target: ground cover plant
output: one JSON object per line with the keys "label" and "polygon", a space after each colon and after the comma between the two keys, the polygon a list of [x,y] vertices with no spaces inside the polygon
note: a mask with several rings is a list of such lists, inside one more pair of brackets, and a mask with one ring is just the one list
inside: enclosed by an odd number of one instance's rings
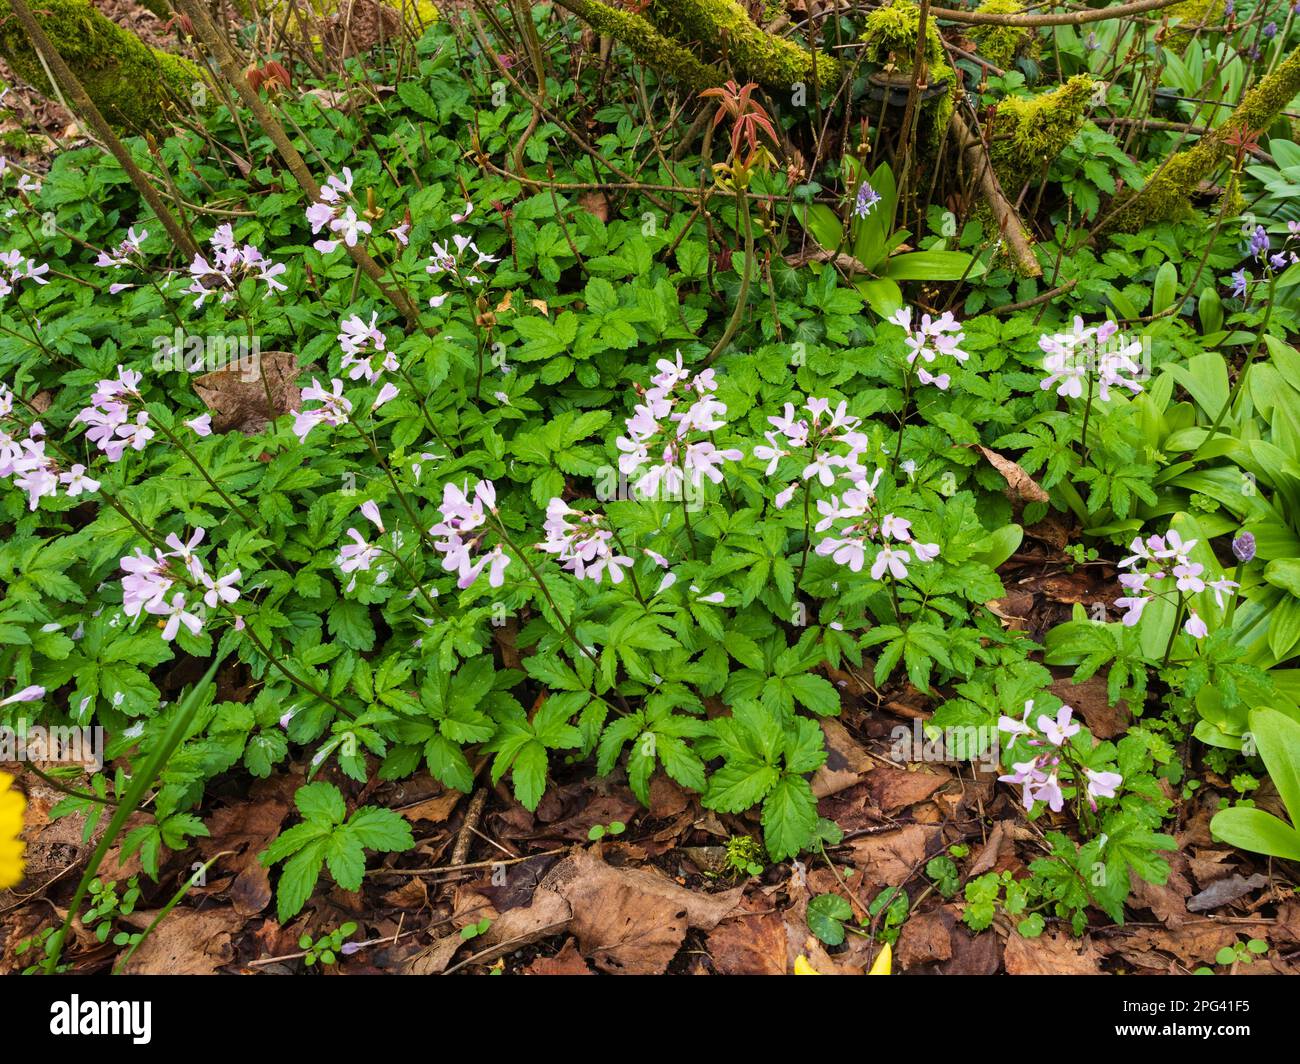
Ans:
{"label": "ground cover plant", "polygon": [[34,973],[176,970],[275,973],[1170,973],[1295,972],[1300,949],[1300,421],[1300,225],[1293,205],[1300,28],[1284,2],[957,7],[708,2],[232,5],[4,1],[0,48],[11,79],[0,178],[0,889],[4,969]]}

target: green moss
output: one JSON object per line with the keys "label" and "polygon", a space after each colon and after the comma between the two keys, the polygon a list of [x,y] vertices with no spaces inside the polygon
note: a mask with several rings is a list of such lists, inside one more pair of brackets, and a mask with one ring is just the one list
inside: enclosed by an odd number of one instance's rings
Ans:
{"label": "green moss", "polygon": [[[39,24],[110,123],[135,129],[158,125],[175,95],[187,99],[201,78],[198,69],[186,59],[152,49],[131,32],[117,26],[85,0],[43,0],[32,7]],[[17,75],[43,92],[53,95],[53,90],[32,45],[5,0],[0,0],[0,52]]]}
{"label": "green moss", "polygon": [[[1200,24],[1219,25],[1223,22],[1226,0],[1182,0],[1165,9],[1162,13],[1166,18],[1178,20],[1184,26],[1176,26],[1171,29],[1164,43],[1164,47],[1175,52],[1181,52],[1193,38],[1193,27]],[[1204,33],[1200,39],[1205,40]]]}
{"label": "green moss", "polygon": [[612,36],[625,45],[643,62],[669,75],[674,81],[691,92],[721,85],[728,79],[719,70],[701,62],[685,47],[662,34],[642,16],[618,9],[596,0],[563,0],[563,5],[576,14],[596,31]]}
{"label": "green moss", "polygon": [[[903,72],[910,72],[914,65],[920,17],[920,8],[909,0],[890,0],[867,16],[861,37],[866,60],[879,66],[884,66],[892,62],[896,69]],[[938,31],[935,18],[927,18],[925,56],[930,76],[930,83],[952,74]]]}
{"label": "green moss", "polygon": [[[890,0],[866,16],[861,39],[864,44],[864,56],[869,63],[881,67],[892,65],[897,72],[905,74],[912,72],[914,67],[920,19],[920,7],[908,0]],[[946,60],[946,54],[934,18],[928,18],[926,28],[926,84],[934,85],[945,81],[950,91],[923,104],[919,138],[932,147],[936,147],[952,113],[952,94],[956,85],[955,73]]]}
{"label": "green moss", "polygon": [[[974,25],[969,28],[969,36],[976,44],[978,54],[989,62],[1002,69],[1009,69],[1018,57],[1035,57],[1039,53],[1040,43],[1037,34],[1025,27],[994,25]],[[983,13],[1004,14],[1018,14],[1024,11],[1023,4],[1016,0],[985,0],[976,10]]]}
{"label": "green moss", "polygon": [[1232,136],[1264,130],[1300,91],[1300,50],[1297,50],[1247,93],[1229,118],[1211,134],[1205,136],[1193,147],[1177,154],[1155,172],[1141,189],[1136,192],[1114,214],[1106,228],[1131,232],[1151,223],[1188,216],[1191,212],[1191,196],[1200,183],[1211,178],[1219,168],[1233,156]]}
{"label": "green moss", "polygon": [[814,56],[794,42],[768,34],[751,20],[743,7],[733,0],[653,0],[645,12],[661,32],[680,41],[697,41],[712,60],[731,65],[741,80],[757,81],[770,88],[786,90],[797,84],[825,86],[838,83],[841,65],[832,57],[819,53]]}
{"label": "green moss", "polygon": [[989,153],[1000,183],[1010,199],[1014,201],[1023,185],[1041,174],[1044,162],[1055,158],[1073,139],[1083,124],[1093,91],[1093,81],[1089,75],[1077,75],[1055,90],[1029,97],[1008,97],[998,105]]}

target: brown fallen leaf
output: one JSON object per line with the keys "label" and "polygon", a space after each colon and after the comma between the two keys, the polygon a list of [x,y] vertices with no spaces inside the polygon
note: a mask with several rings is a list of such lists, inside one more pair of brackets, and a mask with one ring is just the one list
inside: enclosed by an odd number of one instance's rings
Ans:
{"label": "brown fallen leaf", "polygon": [[602,190],[586,190],[578,196],[578,204],[580,208],[604,222],[608,222],[610,215],[609,201]]}
{"label": "brown fallen leaf", "polygon": [[410,822],[423,821],[433,823],[442,823],[446,821],[462,798],[466,797],[460,792],[450,789],[442,793],[405,807],[400,807],[395,810]]}
{"label": "brown fallen leaf", "polygon": [[[177,908],[171,912],[142,943],[123,968],[124,974],[212,975],[235,958],[231,937],[244,926],[244,917],[231,908],[197,910]],[[137,911],[123,921],[142,929],[152,922],[158,913]]]}
{"label": "brown fallen leaf", "polygon": [[1075,709],[1083,718],[1089,729],[1096,738],[1106,740],[1115,738],[1126,733],[1133,720],[1127,702],[1121,700],[1112,706],[1109,698],[1107,680],[1103,675],[1095,675],[1078,684],[1066,676],[1056,677],[1049,686],[1049,690]]}
{"label": "brown fallen leaf", "polygon": [[864,747],[853,738],[840,722],[830,719],[820,721],[825,736],[826,762],[813,776],[811,783],[814,796],[820,799],[844,790],[858,783],[872,769],[872,762]]}
{"label": "brown fallen leaf", "polygon": [[991,932],[973,933],[960,923],[953,928],[950,938],[952,957],[935,968],[937,974],[950,975],[970,975],[989,976],[997,974],[1002,968],[1004,948],[1001,937]]}
{"label": "brown fallen leaf", "polygon": [[982,847],[976,856],[967,872],[967,879],[973,879],[993,869],[1005,850],[1012,848],[1013,842],[1008,831],[1008,820],[997,820]]}
{"label": "brown fallen leaf", "polygon": [[1186,907],[1189,912],[1206,912],[1234,902],[1259,889],[1266,887],[1269,883],[1267,876],[1257,873],[1247,878],[1235,874],[1214,882],[1187,901]]}
{"label": "brown fallen leaf", "polygon": [[951,777],[946,771],[931,768],[909,771],[889,766],[878,766],[868,778],[868,789],[874,801],[885,814],[892,814],[927,799],[948,782]]}
{"label": "brown fallen leaf", "polygon": [[679,949],[689,927],[709,931],[736,908],[744,887],[713,895],[685,889],[654,868],[614,868],[589,851],[579,851],[553,868],[539,886],[538,895],[552,890],[569,904],[573,914],[570,926],[584,955],[600,969],[613,973],[640,974],[662,974]]}
{"label": "brown fallen leaf", "polygon": [[544,976],[560,976],[571,975],[590,976],[594,974],[581,955],[573,938],[568,938],[559,953],[552,957],[539,957],[523,970],[523,975]]}
{"label": "brown fallen leaf", "polygon": [[1116,951],[1134,965],[1155,970],[1167,970],[1170,966],[1168,955],[1175,957],[1185,969],[1191,969],[1203,963],[1212,963],[1216,952],[1238,940],[1235,926],[1206,921],[1189,924],[1177,929],[1149,928],[1136,929],[1115,944]]}
{"label": "brown fallen leaf", "polygon": [[940,909],[917,914],[906,921],[900,934],[896,951],[897,965],[900,971],[905,971],[927,964],[949,960],[952,956],[951,933],[955,923],[953,915],[945,910]]}
{"label": "brown fallen leaf", "polygon": [[1003,477],[1007,484],[1006,495],[1013,503],[1022,505],[1026,503],[1035,502],[1045,503],[1050,501],[1050,496],[1020,465],[1000,454],[982,445],[975,446]]}
{"label": "brown fallen leaf", "polygon": [[255,435],[263,431],[272,420],[299,407],[301,392],[295,382],[300,371],[295,354],[279,351],[264,351],[256,355],[243,353],[229,365],[194,379],[191,385],[212,413],[212,430],[219,433],[236,430],[246,435]]}
{"label": "brown fallen leaf", "polygon": [[728,975],[784,975],[787,971],[787,937],[784,920],[779,913],[763,913],[725,920],[709,933],[706,941],[709,954],[717,972]]}
{"label": "brown fallen leaf", "polygon": [[199,842],[200,854],[206,859],[225,851],[234,851],[230,855],[220,858],[217,865],[221,870],[234,872],[234,879],[227,890],[235,912],[246,917],[260,913],[272,900],[272,892],[267,868],[257,858],[278,833],[290,807],[290,800],[269,786],[260,792],[264,797],[254,797],[217,809],[206,823],[210,835]]}
{"label": "brown fallen leaf", "polygon": [[453,933],[436,940],[430,945],[402,961],[397,970],[401,975],[436,975],[444,971],[457,951],[466,941],[457,933]]}
{"label": "brown fallen leaf", "polygon": [[1046,932],[1035,938],[1025,938],[1013,931],[1007,938],[1004,954],[1005,971],[1010,975],[1102,975],[1096,949],[1088,939],[1076,939],[1063,932]]}
{"label": "brown fallen leaf", "polygon": [[939,827],[914,824],[905,826],[896,831],[855,839],[850,842],[851,862],[862,870],[865,882],[877,887],[901,885],[908,876],[914,874],[927,858],[938,851]]}
{"label": "brown fallen leaf", "polygon": [[402,18],[398,11],[374,0],[350,0],[346,5],[339,5],[338,11],[321,21],[320,44],[327,54],[337,58],[347,58],[370,50],[382,43],[395,41],[402,36]]}

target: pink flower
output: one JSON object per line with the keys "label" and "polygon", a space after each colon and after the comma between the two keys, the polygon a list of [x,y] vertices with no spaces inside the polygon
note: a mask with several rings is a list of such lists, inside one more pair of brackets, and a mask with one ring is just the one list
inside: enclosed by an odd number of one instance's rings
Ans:
{"label": "pink flower", "polygon": [[232,585],[241,578],[240,569],[236,569],[215,581],[206,573],[200,574],[200,581],[207,590],[204,595],[204,602],[210,608],[217,608],[219,603],[231,604],[239,599],[240,591]]}
{"label": "pink flower", "polygon": [[200,437],[205,437],[212,434],[211,421],[211,414],[204,414],[193,418],[185,420],[184,424],[190,428],[193,432]]}
{"label": "pink flower", "polygon": [[1035,735],[1034,729],[1028,724],[1028,718],[1033,709],[1034,703],[1032,699],[1025,702],[1024,713],[1021,720],[1017,721],[1005,715],[1000,715],[997,727],[999,731],[1007,733],[1012,737],[1006,746],[1009,751],[1021,735]]}
{"label": "pink flower", "polygon": [[1104,797],[1113,799],[1115,795],[1115,790],[1123,781],[1122,774],[1103,771],[1099,772],[1089,769],[1085,769],[1085,775],[1088,779],[1087,792],[1091,798]]}
{"label": "pink flower", "polygon": [[137,548],[133,555],[120,559],[119,566],[127,575],[122,578],[123,609],[127,616],[133,618],[138,617],[141,611],[162,602],[164,596],[175,583],[170,577],[167,559],[157,551],[152,559]]}
{"label": "pink flower", "polygon": [[1039,716],[1037,722],[1037,727],[1051,745],[1059,747],[1065,743],[1068,739],[1080,732],[1081,726],[1077,723],[1072,722],[1073,709],[1067,705],[1062,705],[1058,711],[1055,720],[1044,714]]}
{"label": "pink flower", "polygon": [[182,624],[196,637],[202,630],[202,620],[198,615],[187,611],[185,595],[177,592],[168,603],[160,599],[149,604],[146,608],[149,613],[167,617],[162,633],[163,640],[170,642],[175,639]]}
{"label": "pink flower", "polygon": [[376,504],[373,500],[366,500],[360,507],[361,514],[373,523],[381,533],[385,531],[384,525],[378,508]]}
{"label": "pink flower", "polygon": [[5,698],[0,700],[0,707],[18,703],[24,703],[36,701],[44,697],[46,693],[46,688],[36,685],[30,685]]}
{"label": "pink flower", "polygon": [[100,489],[101,482],[86,476],[86,467],[81,464],[74,464],[69,471],[60,475],[59,479],[66,487],[66,492],[69,497],[75,497],[83,493],[91,493]]}
{"label": "pink flower", "polygon": [[908,574],[906,563],[911,559],[908,551],[882,547],[877,553],[870,572],[873,579],[880,580],[887,570],[896,579],[905,579]]}
{"label": "pink flower", "polygon": [[1184,625],[1184,631],[1198,640],[1204,638],[1208,635],[1208,627],[1203,619],[1197,614],[1195,610],[1190,610],[1189,615]]}
{"label": "pink flower", "polygon": [[342,572],[346,574],[369,570],[374,562],[382,553],[380,548],[368,544],[355,528],[347,528],[345,535],[352,538],[353,543],[343,545],[335,561]]}
{"label": "pink flower", "polygon": [[1022,800],[1025,810],[1032,810],[1035,800],[1034,789],[1046,782],[1048,776],[1039,769],[1038,759],[1035,758],[1024,762],[1012,763],[1013,772],[998,777],[999,781],[1010,783],[1022,786]]}

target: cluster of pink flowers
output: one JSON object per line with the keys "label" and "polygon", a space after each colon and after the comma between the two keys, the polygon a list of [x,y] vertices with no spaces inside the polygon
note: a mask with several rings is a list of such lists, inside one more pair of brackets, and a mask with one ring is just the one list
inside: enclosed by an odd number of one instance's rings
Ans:
{"label": "cluster of pink flowers", "polygon": [[49,270],[48,264],[38,264],[32,259],[26,257],[16,250],[0,253],[0,298],[7,296],[22,282],[29,281],[39,285],[44,285],[48,283],[45,277]]}
{"label": "cluster of pink flowers", "polygon": [[[765,433],[766,444],[754,446],[753,455],[768,463],[764,472],[769,478],[776,473],[781,459],[799,452],[804,463],[800,480],[808,481],[814,478],[823,486],[830,488],[841,475],[856,482],[866,477],[866,470],[858,460],[869,445],[867,437],[856,429],[861,419],[847,413],[847,402],[841,401],[833,410],[828,399],[809,397],[803,408],[811,414],[811,420],[797,417],[794,403],[786,402],[782,415],[767,417],[774,430]],[[787,505],[797,489],[799,480],[784,487],[774,498],[778,510]],[[842,453],[835,453],[835,448],[842,448]]]}
{"label": "cluster of pink flowers", "polygon": [[287,286],[276,279],[288,269],[283,263],[276,263],[264,256],[257,247],[247,244],[240,247],[235,240],[232,227],[227,223],[217,228],[209,240],[213,255],[211,263],[204,255],[196,255],[189,268],[192,283],[186,291],[197,296],[194,306],[199,307],[213,294],[220,293],[220,302],[225,303],[234,299],[240,283],[250,275],[265,283],[269,291],[285,291]]}
{"label": "cluster of pink flowers", "polygon": [[99,490],[100,482],[85,475],[85,465],[75,464],[67,472],[60,472],[58,465],[46,452],[44,426],[37,420],[27,427],[26,439],[20,439],[8,432],[3,426],[12,414],[14,401],[13,392],[0,382],[0,479],[13,478],[14,485],[28,494],[29,509],[35,511],[42,497],[55,496],[61,483],[68,497],[76,497],[84,493]]}
{"label": "cluster of pink flowers", "polygon": [[[351,380],[365,379],[369,385],[380,380],[384,372],[397,372],[400,365],[394,353],[386,349],[386,336],[377,326],[377,313],[372,313],[368,325],[359,315],[353,314],[342,322],[338,340],[343,351],[342,366]],[[376,409],[399,394],[399,389],[390,382],[384,382],[371,409]]]}
{"label": "cluster of pink flowers", "polygon": [[369,222],[358,217],[354,207],[345,200],[352,195],[353,175],[350,168],[344,167],[342,179],[332,174],[321,190],[320,199],[306,209],[306,218],[314,235],[325,229],[336,235],[334,239],[317,239],[313,246],[323,254],[331,253],[342,243],[349,247],[355,247],[363,236],[371,233],[372,227]]}
{"label": "cluster of pink flowers", "polygon": [[141,373],[120,366],[117,378],[99,380],[89,404],[74,417],[73,424],[81,422],[89,426],[86,438],[108,457],[111,462],[118,462],[127,448],[142,451],[156,433],[149,426],[149,413],[142,409],[131,419],[129,400],[141,398],[138,387],[142,377]]}
{"label": "cluster of pink flowers", "polygon": [[[484,279],[476,272],[480,266],[495,263],[499,259],[480,250],[469,235],[453,234],[450,244],[432,243],[433,251],[425,272],[434,277],[449,275],[460,285],[474,286],[484,283]],[[461,224],[473,214],[473,205],[467,201],[464,211],[450,216],[454,224]],[[442,293],[429,298],[429,306],[436,308],[443,305],[450,293]],[[470,252],[474,258],[470,262]]]}
{"label": "cluster of pink flowers", "polygon": [[1109,321],[1097,326],[1087,326],[1081,317],[1075,316],[1071,332],[1042,335],[1038,345],[1045,355],[1043,367],[1046,375],[1039,386],[1045,391],[1055,385],[1058,395],[1077,399],[1084,397],[1084,386],[1090,375],[1095,373],[1100,399],[1107,402],[1112,387],[1122,387],[1137,395],[1144,388],[1138,379],[1143,373],[1137,358],[1142,354],[1142,343],[1119,334],[1117,323]]}
{"label": "cluster of pink flowers", "polygon": [[487,567],[489,573],[489,585],[494,588],[503,586],[505,570],[511,561],[499,543],[489,550],[481,551],[486,533],[486,509],[495,514],[497,510],[495,486],[491,481],[480,480],[472,492],[451,483],[444,485],[443,499],[439,509],[443,519],[429,529],[430,536],[435,537],[434,546],[443,556],[443,570],[458,573],[458,587],[462,590],[469,588]]}
{"label": "cluster of pink flowers", "polygon": [[[1041,748],[1041,752],[1024,761],[1012,763],[1012,773],[998,777],[1000,781],[1021,786],[1025,810],[1031,810],[1037,800],[1046,801],[1053,813],[1063,809],[1064,799],[1059,780],[1062,747],[1081,730],[1081,725],[1072,721],[1073,711],[1069,705],[1062,705],[1054,719],[1046,714],[1039,714],[1034,725],[1028,723],[1035,702],[1028,700],[1020,721],[1004,715],[999,718],[998,729],[1011,737],[1006,748],[1009,752],[1021,736],[1026,737],[1028,746]],[[1116,789],[1124,779],[1120,773],[1084,769],[1087,799],[1095,811],[1098,797],[1114,798]]]}
{"label": "cluster of pink flowers", "polygon": [[571,508],[561,498],[553,497],[548,503],[544,528],[547,540],[537,546],[542,550],[556,555],[563,568],[572,572],[579,580],[588,579],[599,585],[607,572],[613,585],[620,584],[624,578],[623,569],[633,566],[632,558],[618,554],[614,544],[614,534],[606,525],[602,514],[581,512]]}
{"label": "cluster of pink flowers", "polygon": [[911,307],[902,307],[889,320],[906,331],[905,343],[909,350],[906,363],[915,370],[921,384],[932,384],[944,391],[950,386],[951,378],[948,372],[932,374],[928,367],[934,364],[939,356],[953,359],[962,364],[970,357],[959,345],[965,337],[959,323],[949,311],[936,318],[927,313],[921,316],[914,328],[912,323],[913,311]]}
{"label": "cluster of pink flowers", "polygon": [[[142,401],[139,389],[142,373],[119,366],[117,379],[107,378],[99,381],[88,405],[73,418],[73,424],[84,423],[89,427],[86,436],[111,462],[117,462],[127,449],[141,451],[156,434],[149,424],[150,418],[147,410],[141,409],[131,418],[131,400]],[[184,421],[186,425],[200,437],[211,435],[211,414],[204,414]]]}
{"label": "cluster of pink flowers", "polygon": [[[129,265],[139,266],[142,253],[141,245],[148,236],[148,230],[142,229],[138,232],[133,226],[128,229],[127,236],[112,249],[100,251],[95,263],[96,267],[117,270]],[[115,282],[109,285],[109,293],[113,295],[136,286],[130,284]]]}
{"label": "cluster of pink flowers", "polygon": [[[204,608],[213,609],[239,600],[240,590],[234,586],[242,575],[238,568],[216,579],[210,574],[194,551],[205,537],[204,529],[196,529],[187,542],[173,534],[168,535],[165,541],[168,551],[155,550],[152,558],[137,547],[132,555],[120,559],[119,566],[126,574],[122,579],[123,609],[128,617],[137,618],[143,613],[164,618],[162,636],[167,641],[174,640],[182,624],[194,635],[201,633],[205,618]],[[203,588],[202,607],[188,605],[186,592],[173,589],[180,574],[177,569],[183,569],[188,583]],[[242,622],[236,621],[236,628],[242,628]]]}
{"label": "cluster of pink flowers", "polygon": [[872,477],[859,479],[841,496],[834,495],[816,502],[821,518],[814,527],[818,533],[826,532],[841,521],[837,530],[816,544],[815,551],[820,556],[829,556],[838,564],[847,566],[853,572],[861,572],[868,554],[874,555],[869,575],[879,581],[887,574],[895,580],[906,579],[911,561],[928,562],[939,556],[938,544],[917,542],[911,532],[911,522],[892,513],[878,514],[876,492],[883,470],[877,469]]}
{"label": "cluster of pink flowers", "polygon": [[[637,479],[633,490],[642,498],[654,498],[662,488],[666,498],[678,498],[686,482],[698,488],[706,477],[715,484],[722,483],[722,462],[741,460],[745,455],[737,449],[718,449],[709,435],[725,426],[727,407],[714,396],[717,386],[712,368],[695,374],[683,366],[680,350],[674,363],[662,358],[657,363],[658,374],[651,379],[652,388],[644,390],[631,418],[625,419],[627,435],[615,440],[621,454],[617,465],[622,473],[631,476],[649,462],[649,468]],[[652,450],[659,460],[652,459]]]}
{"label": "cluster of pink flowers", "polygon": [[302,390],[301,399],[308,402],[320,402],[321,406],[309,410],[291,411],[294,420],[292,430],[302,443],[308,435],[317,425],[326,424],[335,427],[348,423],[353,407],[351,402],[343,393],[343,381],[337,377],[331,380],[332,391],[324,388],[317,379],[313,378],[311,386]]}
{"label": "cluster of pink flowers", "polygon": [[[1222,608],[1226,597],[1230,597],[1240,585],[1224,576],[1206,581],[1204,564],[1190,560],[1189,554],[1198,540],[1184,541],[1176,530],[1170,529],[1164,537],[1153,535],[1144,540],[1139,536],[1132,541],[1129,548],[1133,553],[1119,562],[1119,568],[1134,570],[1120,574],[1119,581],[1129,594],[1115,600],[1115,605],[1126,611],[1121,619],[1123,624],[1130,627],[1137,625],[1147,604],[1157,597],[1178,599],[1212,589],[1217,607]],[[1208,625],[1190,605],[1183,630],[1198,640],[1208,635]]]}
{"label": "cluster of pink flowers", "polygon": [[[350,592],[356,587],[357,573],[369,571],[377,560],[384,553],[383,549],[368,542],[355,527],[349,527],[344,534],[352,541],[341,547],[335,561],[341,572],[352,577],[345,590]],[[359,507],[362,516],[373,523],[381,534],[386,531],[377,504],[372,500],[368,500]],[[388,575],[386,570],[380,570],[375,581],[381,584],[385,582]]]}

